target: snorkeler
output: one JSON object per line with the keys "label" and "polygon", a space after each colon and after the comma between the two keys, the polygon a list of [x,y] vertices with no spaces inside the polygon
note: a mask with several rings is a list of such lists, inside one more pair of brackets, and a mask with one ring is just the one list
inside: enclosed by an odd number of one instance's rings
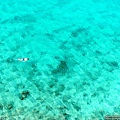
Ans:
{"label": "snorkeler", "polygon": [[15,60],[17,60],[23,62],[25,62],[29,60],[29,58],[19,58]]}

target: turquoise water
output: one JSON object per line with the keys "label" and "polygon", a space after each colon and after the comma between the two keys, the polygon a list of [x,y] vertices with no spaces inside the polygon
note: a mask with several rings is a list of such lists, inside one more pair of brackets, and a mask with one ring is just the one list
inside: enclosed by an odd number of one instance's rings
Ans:
{"label": "turquoise water", "polygon": [[[5,0],[0,3],[0,75],[0,119],[11,120],[103,120],[108,115],[120,115],[120,4],[119,0],[66,0],[17,0]],[[16,59],[28,57],[31,60],[24,62],[15,61]]]}

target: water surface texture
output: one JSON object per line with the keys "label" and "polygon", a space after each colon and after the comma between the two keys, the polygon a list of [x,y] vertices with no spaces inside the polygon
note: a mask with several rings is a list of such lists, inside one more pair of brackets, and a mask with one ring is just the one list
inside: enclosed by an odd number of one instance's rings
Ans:
{"label": "water surface texture", "polygon": [[[5,119],[6,120],[103,120],[106,115],[120,115],[120,0],[2,0],[0,3],[0,114],[1,120]],[[29,61],[23,62],[16,61],[17,58],[25,58],[25,57],[29,58]]]}

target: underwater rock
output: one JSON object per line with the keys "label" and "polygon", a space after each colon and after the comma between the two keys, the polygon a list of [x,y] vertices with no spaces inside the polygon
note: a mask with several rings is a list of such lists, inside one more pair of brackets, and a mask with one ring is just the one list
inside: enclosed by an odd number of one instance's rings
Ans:
{"label": "underwater rock", "polygon": [[0,110],[4,109],[3,108],[3,105],[1,103],[0,105]]}
{"label": "underwater rock", "polygon": [[76,29],[71,32],[71,36],[74,37],[80,36],[78,35],[81,33],[86,32],[86,29],[84,28],[78,28]]}
{"label": "underwater rock", "polygon": [[119,66],[118,62],[114,61],[110,61],[112,62],[108,62],[106,63],[112,67],[119,67]]}
{"label": "underwater rock", "polygon": [[66,87],[62,84],[60,84],[60,86],[59,84],[54,92],[56,96],[60,95],[64,90],[65,88]]}
{"label": "underwater rock", "polygon": [[6,59],[6,62],[9,63],[13,63],[13,61],[11,57],[10,57]]}
{"label": "underwater rock", "polygon": [[23,100],[26,98],[28,98],[26,97],[30,94],[29,91],[25,90],[26,91],[21,92],[19,96],[20,99]]}
{"label": "underwater rock", "polygon": [[48,83],[49,87],[52,88],[55,86],[56,86],[57,82],[57,79],[51,78],[51,79]]}
{"label": "underwater rock", "polygon": [[72,105],[76,111],[77,111],[81,110],[81,106],[79,106],[76,102],[72,102],[71,101]]}
{"label": "underwater rock", "polygon": [[60,63],[57,67],[56,69],[52,70],[52,74],[64,74],[68,71],[68,67],[65,61],[60,61]]}
{"label": "underwater rock", "polygon": [[10,110],[14,107],[14,106],[13,102],[8,103],[5,107],[5,109]]}
{"label": "underwater rock", "polygon": [[12,105],[11,103],[7,105],[7,109],[9,109],[9,110],[13,108],[13,103]]}

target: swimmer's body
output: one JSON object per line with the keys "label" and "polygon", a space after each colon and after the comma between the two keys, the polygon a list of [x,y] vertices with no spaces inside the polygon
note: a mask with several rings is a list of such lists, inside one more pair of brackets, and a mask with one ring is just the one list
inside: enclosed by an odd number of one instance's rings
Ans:
{"label": "swimmer's body", "polygon": [[24,62],[25,62],[29,60],[29,58],[19,58],[15,60],[19,61]]}

